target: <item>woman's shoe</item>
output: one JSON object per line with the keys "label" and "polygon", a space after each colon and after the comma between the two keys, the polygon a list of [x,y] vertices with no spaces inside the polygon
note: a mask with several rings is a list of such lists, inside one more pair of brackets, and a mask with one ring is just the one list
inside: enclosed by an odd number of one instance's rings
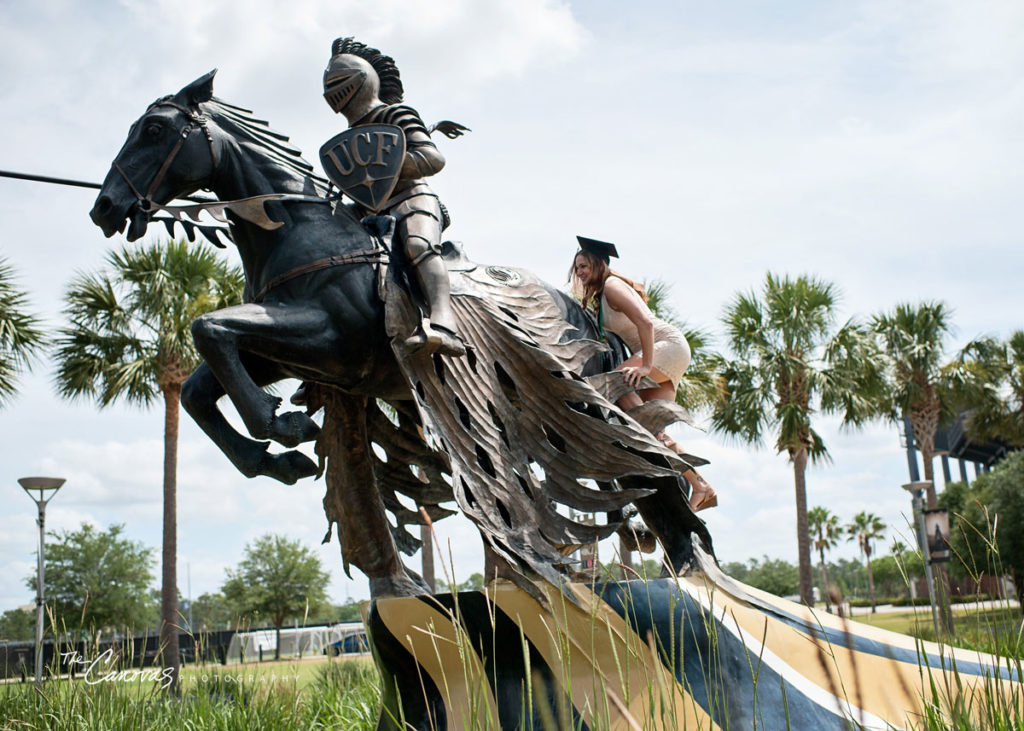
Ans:
{"label": "woman's shoe", "polygon": [[690,506],[692,511],[695,513],[708,508],[716,507],[718,504],[717,495],[713,489],[709,488],[701,493],[695,490],[691,496]]}
{"label": "woman's shoe", "polygon": [[691,485],[691,491],[689,501],[690,508],[694,512],[698,512],[718,505],[717,495],[713,488],[694,470],[692,472],[695,479],[687,478]]}

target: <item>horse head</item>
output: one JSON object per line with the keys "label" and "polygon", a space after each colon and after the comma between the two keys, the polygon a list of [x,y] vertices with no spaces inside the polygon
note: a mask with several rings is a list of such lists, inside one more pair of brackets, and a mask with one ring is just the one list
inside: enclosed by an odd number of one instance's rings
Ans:
{"label": "horse head", "polygon": [[187,195],[208,184],[217,166],[217,144],[201,105],[212,99],[215,70],[200,77],[177,92],[153,102],[131,127],[126,141],[111,166],[90,215],[107,237],[124,230],[126,223],[130,223],[127,235],[128,241],[134,241],[145,233],[153,203],[162,204]]}

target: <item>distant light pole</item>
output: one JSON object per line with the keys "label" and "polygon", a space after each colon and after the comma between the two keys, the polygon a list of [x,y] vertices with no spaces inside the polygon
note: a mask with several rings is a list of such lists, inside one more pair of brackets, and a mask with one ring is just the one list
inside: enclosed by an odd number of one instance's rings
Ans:
{"label": "distant light pole", "polygon": [[925,528],[924,513],[924,494],[932,485],[931,481],[915,481],[901,486],[911,494],[917,540],[922,556],[936,637],[940,635],[940,625],[937,607],[930,552]]}
{"label": "distant light pole", "polygon": [[[19,483],[38,506],[38,518],[37,522],[39,529],[37,591],[35,663],[35,683],[37,690],[41,685],[42,679],[43,659],[44,595],[44,547],[45,525],[45,507],[48,502],[65,482],[64,478],[42,477],[25,477],[17,479]],[[32,493],[38,492],[38,497]]]}

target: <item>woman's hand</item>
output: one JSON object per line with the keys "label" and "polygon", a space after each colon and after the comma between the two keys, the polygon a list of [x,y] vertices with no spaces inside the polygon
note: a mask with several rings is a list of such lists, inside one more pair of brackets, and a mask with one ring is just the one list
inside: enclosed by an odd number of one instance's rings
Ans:
{"label": "woman's hand", "polygon": [[637,387],[642,379],[651,373],[653,367],[646,365],[640,365],[638,366],[627,366],[620,369],[624,376],[626,384],[633,388]]}

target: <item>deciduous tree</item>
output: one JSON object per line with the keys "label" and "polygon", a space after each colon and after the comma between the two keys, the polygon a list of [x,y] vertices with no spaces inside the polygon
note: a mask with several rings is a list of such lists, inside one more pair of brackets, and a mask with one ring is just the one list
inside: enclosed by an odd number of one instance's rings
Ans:
{"label": "deciduous tree", "polygon": [[748,563],[749,567],[743,581],[751,586],[779,596],[787,596],[797,592],[799,585],[799,572],[797,567],[781,559],[774,559],[764,556],[762,560],[750,559]]}
{"label": "deciduous tree", "polygon": [[989,471],[981,475],[969,487],[961,483],[951,483],[946,503],[951,511],[951,540],[955,562],[962,563],[967,573],[975,578],[983,569],[997,575],[1009,573],[1014,583],[1018,601],[1024,600],[1024,451],[1014,451]]}
{"label": "deciduous tree", "polygon": [[275,658],[279,658],[280,630],[286,619],[303,617],[321,611],[327,603],[326,587],[329,577],[317,555],[299,541],[276,535],[267,534],[246,546],[243,559],[236,570],[228,570],[222,592],[237,611],[244,614],[257,614],[272,620],[276,633]]}
{"label": "deciduous tree", "polygon": [[[45,551],[45,596],[52,602],[58,626],[91,630],[112,629],[132,631],[145,629],[157,618],[156,607],[151,592],[153,581],[153,549],[124,537],[124,525],[114,524],[105,531],[84,522],[78,530],[51,533]],[[35,590],[37,577],[35,570],[26,579],[26,586]]]}
{"label": "deciduous tree", "polygon": [[0,641],[19,641],[32,640],[35,636],[35,613],[24,609],[16,608],[4,612],[0,617]]}
{"label": "deciduous tree", "polygon": [[483,591],[485,582],[482,574],[478,572],[470,575],[467,580],[461,583],[457,587],[458,591]]}
{"label": "deciduous tree", "polygon": [[224,629],[228,628],[236,617],[233,613],[225,596],[219,592],[202,594],[193,601],[186,616],[190,618],[191,625],[190,630],[194,633]]}

